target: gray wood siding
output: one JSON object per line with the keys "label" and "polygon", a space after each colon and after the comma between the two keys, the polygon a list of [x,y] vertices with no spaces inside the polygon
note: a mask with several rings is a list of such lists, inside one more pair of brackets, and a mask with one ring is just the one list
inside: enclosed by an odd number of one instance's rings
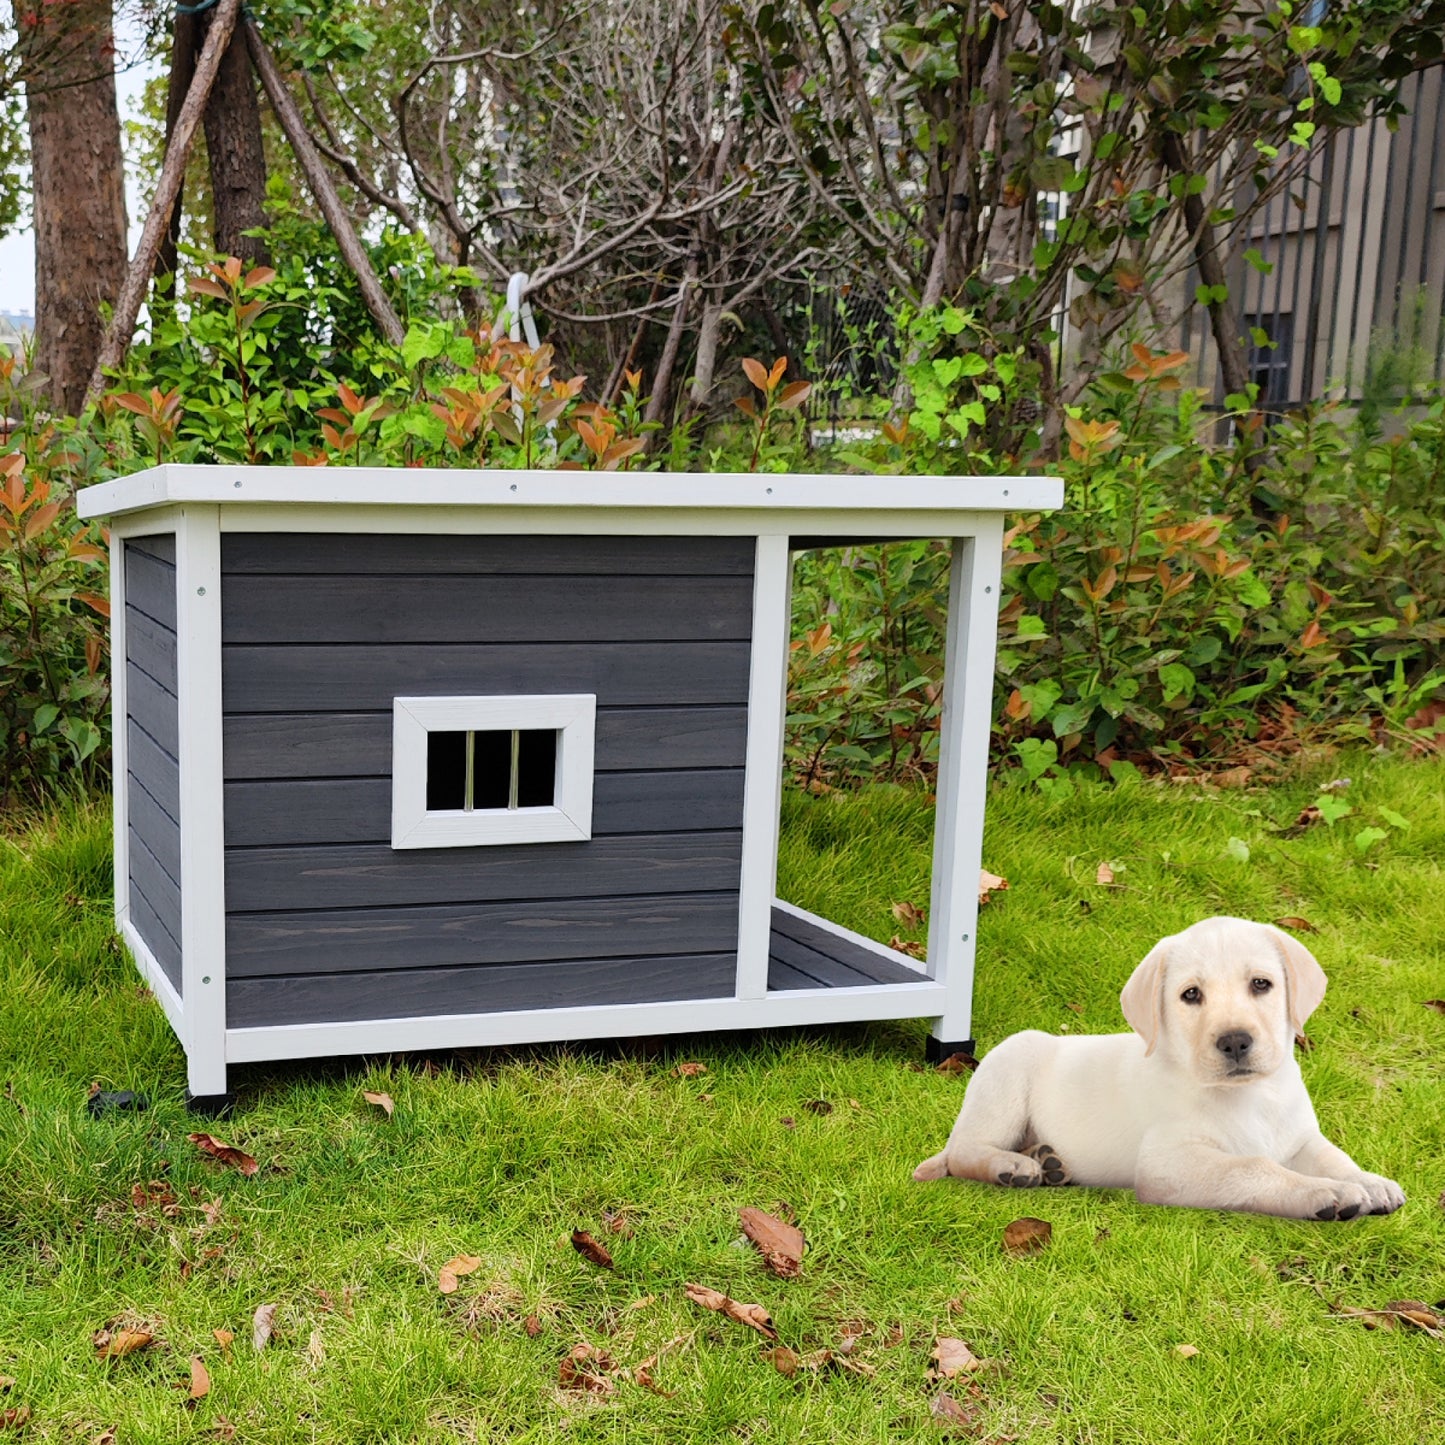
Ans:
{"label": "gray wood siding", "polygon": [[167,534],[125,540],[123,556],[125,601],[127,788],[130,919],[175,987],[181,989],[181,886],[176,638],[177,609],[174,538]]}
{"label": "gray wood siding", "polygon": [[342,985],[327,976],[239,979],[228,984],[228,1025],[238,1027],[515,1011],[536,1008],[540,996],[556,1007],[732,997],[736,967],[735,954],[691,954],[603,959],[573,959],[536,963],[349,974]]}
{"label": "gray wood siding", "polygon": [[927,983],[926,977],[900,959],[896,963],[811,922],[774,907],[770,932],[768,985],[770,989],[856,987],[879,984]]}
{"label": "gray wood siding", "polygon": [[[481,537],[229,534],[222,537],[222,590],[228,1017],[232,1026],[731,995],[735,961],[754,544],[751,538]],[[592,842],[392,851],[390,836],[393,697],[593,692],[598,697]]]}

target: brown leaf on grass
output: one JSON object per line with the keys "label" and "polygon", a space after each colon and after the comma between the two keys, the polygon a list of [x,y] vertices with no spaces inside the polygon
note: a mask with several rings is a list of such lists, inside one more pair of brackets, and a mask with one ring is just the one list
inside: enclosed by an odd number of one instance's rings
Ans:
{"label": "brown leaf on grass", "polygon": [[770,1340],[777,1340],[777,1333],[766,1310],[762,1305],[741,1303],[722,1293],[702,1285],[688,1284],[685,1288],[688,1299],[704,1308],[724,1314],[737,1322],[756,1330]]}
{"label": "brown leaf on grass", "polygon": [[209,1374],[200,1356],[191,1356],[190,1371],[189,1397],[194,1400],[202,1398],[209,1393],[211,1383]]}
{"label": "brown leaf on grass", "polygon": [[610,1211],[603,1211],[602,1218],[603,1222],[611,1232],[625,1239],[633,1238],[634,1231],[625,1210]]}
{"label": "brown leaf on grass", "polygon": [[207,1133],[191,1133],[186,1136],[202,1152],[229,1166],[237,1168],[244,1176],[252,1176],[258,1171],[259,1165],[253,1157]]}
{"label": "brown leaf on grass", "polygon": [[535,1338],[542,1333],[543,1327],[541,1320],[536,1314],[529,1314],[524,1321],[523,1328],[529,1338]]}
{"label": "brown leaf on grass", "polygon": [[565,1390],[582,1391],[605,1395],[615,1393],[616,1385],[607,1375],[616,1367],[610,1355],[586,1343],[575,1344],[562,1361],[559,1368],[559,1386]]}
{"label": "brown leaf on grass", "polygon": [[979,1063],[978,1059],[971,1055],[963,1052],[956,1052],[941,1061],[936,1067],[935,1072],[950,1074],[970,1073],[977,1069]]}
{"label": "brown leaf on grass", "polygon": [[114,1329],[104,1328],[95,1332],[93,1339],[97,1359],[101,1360],[122,1357],[148,1347],[154,1340],[154,1334],[137,1328],[118,1327]]}
{"label": "brown leaf on grass", "polygon": [[1116,877],[1113,867],[1107,862],[1101,862],[1098,866],[1096,872],[1096,885],[1107,887],[1115,885]]}
{"label": "brown leaf on grass", "polygon": [[994,892],[1005,891],[1010,887],[1006,879],[981,868],[979,876],[979,905],[982,906],[987,903]]}
{"label": "brown leaf on grass", "polygon": [[1296,1032],[1294,1036],[1294,1045],[1303,1053],[1312,1052],[1316,1046],[1313,1040],[1302,1032]]}
{"label": "brown leaf on grass", "polygon": [[1317,932],[1316,927],[1303,917],[1291,915],[1275,919],[1275,926],[1298,932]]}
{"label": "brown leaf on grass", "polygon": [[1423,1002],[1423,1006],[1439,1013],[1445,1014],[1445,999],[1431,999]]}
{"label": "brown leaf on grass", "polygon": [[217,1328],[212,1330],[213,1337],[214,1337],[223,1350],[227,1350],[234,1340],[234,1335],[231,1331]]}
{"label": "brown leaf on grass", "polygon": [[978,1358],[963,1340],[950,1337],[938,1337],[930,1357],[936,1364],[929,1372],[929,1379],[951,1379],[961,1374],[973,1373],[986,1367],[988,1361]]}
{"label": "brown leaf on grass", "polygon": [[609,1251],[588,1233],[581,1230],[573,1230],[571,1237],[572,1246],[580,1255],[591,1263],[600,1267],[611,1269],[615,1268],[613,1259]]}
{"label": "brown leaf on grass", "polygon": [[783,1127],[792,1130],[796,1128],[796,1120],[791,1116],[784,1116],[779,1120]]}
{"label": "brown leaf on grass", "polygon": [[20,1430],[28,1423],[32,1412],[30,1406],[16,1406],[0,1411],[0,1429],[11,1430]]}
{"label": "brown leaf on grass", "polygon": [[253,1315],[253,1348],[258,1352],[264,1350],[271,1337],[277,1305],[268,1303],[258,1306]]}
{"label": "brown leaf on grass", "polygon": [[899,901],[892,903],[890,912],[907,930],[918,930],[926,921],[926,910],[908,901]]}
{"label": "brown leaf on grass", "polygon": [[889,939],[888,946],[892,949],[920,959],[926,957],[926,945],[919,940],[903,940],[900,936],[895,934]]}
{"label": "brown leaf on grass", "polygon": [[1412,1300],[1399,1300],[1386,1303],[1384,1310],[1392,1315],[1437,1338],[1445,1339],[1445,1315],[1425,1303]]}
{"label": "brown leaf on grass", "polygon": [[682,1077],[694,1077],[708,1072],[706,1064],[695,1061],[690,1061],[677,1064],[674,1072]]}
{"label": "brown leaf on grass", "polygon": [[1184,1343],[1175,1346],[1175,1353],[1185,1358],[1193,1357],[1199,1353],[1198,1347],[1192,1344]]}
{"label": "brown leaf on grass", "polygon": [[1405,720],[1404,725],[1408,730],[1426,732],[1436,729],[1445,719],[1445,699],[1437,699],[1426,703],[1415,713]]}
{"label": "brown leaf on grass", "polygon": [[1077,1014],[1081,1015],[1086,1011],[1082,1004],[1075,1002],[1069,1002],[1064,1006]]}
{"label": "brown leaf on grass", "polygon": [[767,1268],[780,1278],[795,1278],[800,1273],[805,1244],[804,1237],[799,1229],[757,1208],[745,1207],[739,1209],[739,1216],[743,1232],[758,1249]]}
{"label": "brown leaf on grass", "polygon": [[940,1393],[933,1398],[930,1407],[930,1415],[943,1426],[976,1435],[981,1427],[982,1408],[974,1401],[960,1402],[947,1393]]}
{"label": "brown leaf on grass", "polygon": [[391,1097],[385,1093],[363,1091],[363,1098],[368,1102],[382,1109],[389,1119],[393,1116],[395,1105]]}
{"label": "brown leaf on grass", "polygon": [[832,1113],[834,1109],[833,1104],[824,1099],[814,1099],[804,1103],[803,1108],[816,1115],[824,1116]]}
{"label": "brown leaf on grass", "polygon": [[797,1374],[799,1367],[799,1356],[791,1349],[782,1345],[777,1345],[771,1349],[763,1351],[761,1358],[770,1363],[783,1376],[790,1378]]}
{"label": "brown leaf on grass", "polygon": [[1317,804],[1311,803],[1301,810],[1293,825],[1294,829],[1305,829],[1321,821],[1323,815]]}
{"label": "brown leaf on grass", "polygon": [[1003,1248],[1008,1253],[1021,1256],[1038,1253],[1049,1244],[1053,1228],[1049,1222],[1030,1217],[1022,1217],[1012,1222],[1005,1228],[1003,1236]]}
{"label": "brown leaf on grass", "polygon": [[1213,785],[1219,788],[1243,788],[1247,786],[1253,775],[1253,769],[1247,765],[1240,765],[1215,773],[1210,779]]}
{"label": "brown leaf on grass", "polygon": [[442,1294],[453,1294],[458,1290],[460,1277],[472,1274],[480,1267],[482,1262],[479,1257],[467,1255],[458,1255],[440,1268],[438,1275],[438,1288]]}

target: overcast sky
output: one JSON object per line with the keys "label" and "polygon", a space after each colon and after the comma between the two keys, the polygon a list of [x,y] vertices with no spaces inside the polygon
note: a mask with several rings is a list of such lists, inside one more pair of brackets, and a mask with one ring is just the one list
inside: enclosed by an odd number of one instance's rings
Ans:
{"label": "overcast sky", "polygon": [[[0,238],[0,312],[33,313],[35,296],[33,235],[25,222],[25,227]],[[117,76],[117,88],[122,121],[137,115],[142,91],[148,79],[157,72],[159,66],[146,62],[122,69]],[[127,169],[127,202],[131,249],[135,246],[145,219],[144,209],[147,199],[138,194],[128,164]],[[138,37],[118,35],[122,53],[138,49]]]}

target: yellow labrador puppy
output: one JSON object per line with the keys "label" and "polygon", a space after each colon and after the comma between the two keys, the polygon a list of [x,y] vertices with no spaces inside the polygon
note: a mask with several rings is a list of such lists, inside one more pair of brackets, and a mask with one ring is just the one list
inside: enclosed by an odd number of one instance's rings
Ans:
{"label": "yellow labrador puppy", "polygon": [[1298,941],[1271,926],[1216,916],[1162,940],[1138,966],[1121,993],[1122,1012],[1134,1033],[1068,1037],[1028,1031],[1008,1037],[985,1057],[972,1079],[946,1147],[915,1170],[915,1180],[955,1177],[1014,1186],[1066,1183],[1134,1189],[1140,1202],[1237,1210],[1304,1219],[1348,1219],[1363,1213],[1388,1214],[1405,1202],[1398,1184],[1362,1170],[1320,1131],[1293,1052],[1293,1037],[1324,996],[1327,978],[1315,958]]}

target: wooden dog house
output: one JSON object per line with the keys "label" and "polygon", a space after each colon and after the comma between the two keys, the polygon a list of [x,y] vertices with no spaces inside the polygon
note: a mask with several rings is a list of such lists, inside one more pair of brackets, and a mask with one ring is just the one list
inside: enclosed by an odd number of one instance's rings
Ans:
{"label": "wooden dog house", "polygon": [[[395,470],[165,465],[82,491],[80,515],[112,519],[116,926],[185,1046],[193,1102],[223,1099],[232,1063],[345,1054],[908,1017],[929,1017],[940,1049],[968,1042],[1003,515],[1058,507],[1062,484],[1050,479]],[[775,898],[792,552],[803,548],[906,537],[954,538],[929,946],[924,965]]]}

